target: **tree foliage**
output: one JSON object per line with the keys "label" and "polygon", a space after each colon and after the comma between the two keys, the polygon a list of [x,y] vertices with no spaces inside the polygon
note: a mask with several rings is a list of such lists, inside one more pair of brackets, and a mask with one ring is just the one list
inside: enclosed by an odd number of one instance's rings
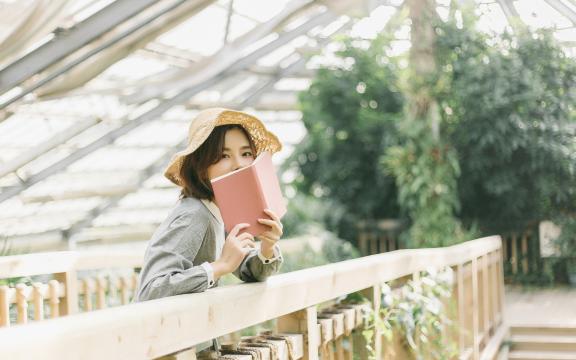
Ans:
{"label": "tree foliage", "polygon": [[330,201],[334,209],[341,209],[333,223],[341,224],[340,233],[349,239],[355,219],[374,219],[398,216],[399,210],[396,200],[396,189],[393,178],[383,172],[375,159],[396,141],[395,124],[401,116],[403,97],[396,85],[399,68],[396,61],[388,61],[384,37],[364,48],[365,42],[344,40],[342,51],[338,53],[340,64],[320,69],[309,90],[300,96],[304,124],[308,134],[287,163],[289,167],[298,171],[298,175],[293,183],[299,191],[318,197],[323,201]]}
{"label": "tree foliage", "polygon": [[[436,26],[438,75],[432,91],[438,105],[441,122],[440,134],[445,146],[456,151],[452,155],[441,159],[449,166],[461,170],[456,184],[443,184],[458,189],[457,196],[446,203],[458,210],[458,216],[468,225],[477,224],[483,234],[522,229],[529,224],[576,212],[576,61],[566,55],[548,32],[518,31],[514,34],[490,35],[476,31],[472,20],[467,28],[449,20]],[[389,56],[389,39],[382,35],[368,45],[363,41],[351,39],[342,42],[342,50],[337,54],[341,64],[320,69],[308,92],[301,93],[303,120],[309,134],[287,163],[299,173],[294,184],[298,190],[332,202],[343,220],[409,217],[413,224],[420,215],[399,204],[399,195],[416,202],[430,197],[424,193],[443,190],[435,181],[441,168],[422,166],[429,170],[415,173],[392,171],[379,161],[386,154],[396,155],[397,167],[406,161],[425,162],[434,160],[434,147],[427,146],[424,137],[419,142],[418,131],[426,131],[426,124],[403,122],[406,97],[402,94],[406,55]],[[415,176],[410,193],[399,192],[395,182],[398,176]],[[428,150],[430,157],[421,157],[422,150],[394,154],[399,145]],[[338,221],[340,237],[351,238],[348,221]],[[405,131],[415,132],[412,145],[406,143]]]}
{"label": "tree foliage", "polygon": [[523,31],[516,35],[506,34],[494,39],[473,31],[464,31],[449,23],[439,28],[439,48],[449,85],[437,95],[445,109],[443,114],[447,122],[452,124],[451,141],[459,154],[461,173],[458,183],[462,208],[460,216],[468,222],[477,222],[485,232],[518,230],[544,219],[548,219],[576,210],[576,61],[566,56],[549,32],[532,33]]}

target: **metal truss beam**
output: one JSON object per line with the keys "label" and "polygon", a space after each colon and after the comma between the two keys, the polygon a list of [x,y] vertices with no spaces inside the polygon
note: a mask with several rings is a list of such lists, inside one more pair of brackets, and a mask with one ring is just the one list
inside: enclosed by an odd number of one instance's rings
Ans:
{"label": "metal truss beam", "polygon": [[[62,231],[63,238],[68,240],[69,246],[70,249],[74,249],[76,241],[74,236],[83,229],[91,224],[95,218],[110,209],[118,205],[121,200],[127,195],[127,193],[123,193],[116,196],[110,197],[99,206],[89,212],[87,216],[73,224],[70,228]],[[138,188],[148,179],[163,169],[173,155],[173,151],[170,150],[157,160],[139,172],[138,177],[134,185]],[[174,147],[178,149],[185,147],[187,143],[188,139],[185,139]]]}
{"label": "metal truss beam", "polygon": [[511,0],[497,0],[497,1],[502,9],[510,25],[514,28],[514,24],[520,21],[520,17],[518,13]]}
{"label": "metal truss beam", "polygon": [[13,62],[0,71],[0,94],[4,93],[25,80],[49,67],[90,42],[96,39],[120,24],[132,18],[160,0],[116,0],[90,17],[68,30],[58,33],[55,38]]}
{"label": "metal truss beam", "polygon": [[23,180],[20,185],[7,188],[0,194],[0,203],[17,195],[24,190],[48,177],[61,171],[73,163],[93,152],[103,147],[112,143],[121,136],[150,121],[158,118],[165,112],[174,106],[186,103],[192,96],[214,85],[236,71],[243,70],[256,61],[261,57],[274,50],[285,43],[287,38],[294,38],[316,26],[331,22],[336,18],[336,15],[330,12],[326,12],[301,25],[297,28],[285,34],[282,42],[278,40],[266,45],[262,48],[256,50],[238,61],[232,69],[224,69],[202,82],[194,85],[188,88],[171,98],[163,101],[157,106],[134,119],[107,133],[93,142],[27,179]]}
{"label": "metal truss beam", "polygon": [[[58,80],[37,92],[37,96],[50,98],[64,94],[79,88],[99,75],[115,63],[123,59],[135,51],[145,47],[149,43],[158,38],[161,34],[166,33],[212,4],[216,0],[180,0],[177,4],[173,4],[137,25],[138,29],[130,30],[118,35],[114,39],[102,41],[94,45],[100,47],[107,47],[92,61],[83,63],[62,74]],[[173,11],[176,5],[178,7],[177,11]]]}
{"label": "metal truss beam", "polygon": [[92,126],[98,123],[100,119],[95,118],[75,124],[55,135],[46,141],[36,146],[29,151],[19,156],[13,160],[3,164],[0,164],[0,178],[10,173],[14,172],[18,169],[49,151],[65,142]]}
{"label": "metal truss beam", "polygon": [[[301,57],[297,60],[283,69],[281,69],[269,79],[269,81],[242,100],[239,107],[248,107],[256,104],[263,94],[273,89],[274,85],[283,78],[299,72],[305,69],[306,64],[309,58],[305,55],[301,55]],[[349,27],[350,21],[344,23],[330,35],[318,40],[317,48],[321,48],[331,40],[331,36]]]}
{"label": "metal truss beam", "polygon": [[570,7],[566,5],[560,0],[545,0],[548,4],[561,14],[570,20],[573,25],[576,26],[576,12]]}
{"label": "metal truss beam", "polygon": [[[26,95],[50,82],[56,78],[76,67],[94,55],[118,43],[139,30],[148,26],[160,17],[170,13],[174,13],[177,8],[183,5],[203,6],[206,1],[199,0],[192,2],[185,0],[178,0],[163,8],[126,30],[118,34],[79,57],[63,65],[45,77],[24,89],[20,92],[1,103],[0,104],[0,110],[17,101]],[[206,0],[210,2],[214,0]]]}
{"label": "metal truss beam", "polygon": [[[222,71],[234,71],[236,63],[240,60],[247,49],[255,43],[276,31],[293,17],[314,4],[312,0],[292,0],[280,13],[270,20],[257,26],[249,32],[232,42],[223,46],[217,53],[192,66],[192,68],[182,70],[167,79],[163,79],[142,87],[138,88],[134,95],[125,98],[129,102],[140,103],[155,98],[162,97],[167,93],[177,90],[196,85]],[[284,34],[280,35],[283,44],[291,40],[287,34],[296,33],[299,28],[302,32],[297,35],[300,35],[309,30],[301,25],[296,29]],[[330,12],[326,12],[321,15],[331,14]],[[265,46],[260,49],[266,51]]]}

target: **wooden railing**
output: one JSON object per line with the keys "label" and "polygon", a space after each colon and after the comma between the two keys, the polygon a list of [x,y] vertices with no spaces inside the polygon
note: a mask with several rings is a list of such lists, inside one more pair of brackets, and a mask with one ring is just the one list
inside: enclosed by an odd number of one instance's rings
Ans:
{"label": "wooden railing", "polygon": [[[506,332],[503,320],[503,283],[501,241],[500,237],[488,237],[445,248],[408,250],[400,250],[274,276],[262,283],[242,284],[212,289],[200,294],[183,295],[38,322],[22,326],[0,329],[0,348],[5,359],[148,359],[176,353],[216,337],[231,333],[276,318],[278,331],[302,334],[304,339],[303,359],[318,359],[323,333],[319,329],[318,306],[350,293],[362,291],[370,298],[374,309],[380,309],[381,284],[410,276],[415,276],[430,268],[451,267],[456,273],[453,299],[457,305],[457,340],[460,359],[494,359]],[[382,337],[377,332],[373,340],[376,358],[381,359],[383,354]]]}
{"label": "wooden railing", "polygon": [[[13,284],[0,285],[0,327],[10,326],[11,323],[24,324],[29,322],[29,302],[32,306],[33,320],[37,321],[97,309],[102,309],[110,305],[123,305],[128,303],[137,285],[137,275],[134,270],[142,265],[143,253],[133,252],[110,252],[56,252],[0,257],[0,280],[16,279]],[[19,278],[43,275],[44,280],[27,285]],[[104,270],[125,269],[126,271],[104,274]],[[95,269],[99,272],[89,272]]]}

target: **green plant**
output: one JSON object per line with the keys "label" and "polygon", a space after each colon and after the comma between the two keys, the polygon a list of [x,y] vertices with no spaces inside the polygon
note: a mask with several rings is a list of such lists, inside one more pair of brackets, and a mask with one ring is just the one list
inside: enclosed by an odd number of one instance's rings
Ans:
{"label": "green plant", "polygon": [[386,305],[397,312],[391,318],[392,323],[403,335],[405,342],[413,355],[417,359],[452,359],[457,353],[456,343],[447,336],[447,330],[455,326],[450,318],[450,306],[449,301],[452,292],[453,276],[451,268],[438,272],[432,269],[423,275],[419,281],[412,280],[402,287],[401,293],[396,297],[387,295],[384,299],[388,298]]}
{"label": "green plant", "polygon": [[[365,318],[363,334],[371,360],[376,358],[375,349],[371,346],[375,332],[383,334],[389,342],[399,335],[404,345],[410,352],[415,359],[452,359],[457,353],[457,345],[447,334],[447,329],[454,329],[455,325],[452,321],[452,305],[450,301],[453,283],[453,273],[449,267],[441,271],[430,269],[418,280],[411,280],[399,288],[394,290],[386,284],[382,285],[381,307],[378,314],[366,307],[368,312]],[[367,299],[356,292],[350,295],[342,301],[346,303],[368,303]]]}

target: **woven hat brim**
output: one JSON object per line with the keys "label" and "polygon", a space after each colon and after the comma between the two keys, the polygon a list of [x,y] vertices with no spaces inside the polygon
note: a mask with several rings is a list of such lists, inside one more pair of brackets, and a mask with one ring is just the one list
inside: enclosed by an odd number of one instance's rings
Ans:
{"label": "woven hat brim", "polygon": [[[172,158],[164,173],[164,174],[170,181],[179,186],[183,186],[184,184],[180,176],[180,171],[185,157],[191,154],[201,146],[216,126],[237,124],[240,125],[247,131],[255,145],[257,155],[264,151],[268,151],[272,154],[281,150],[282,145],[278,138],[271,132],[266,129],[264,125],[258,118],[243,112],[233,110],[218,108],[214,108],[201,111],[190,126],[189,143],[187,148],[175,154]],[[193,123],[197,121],[201,123]]]}

